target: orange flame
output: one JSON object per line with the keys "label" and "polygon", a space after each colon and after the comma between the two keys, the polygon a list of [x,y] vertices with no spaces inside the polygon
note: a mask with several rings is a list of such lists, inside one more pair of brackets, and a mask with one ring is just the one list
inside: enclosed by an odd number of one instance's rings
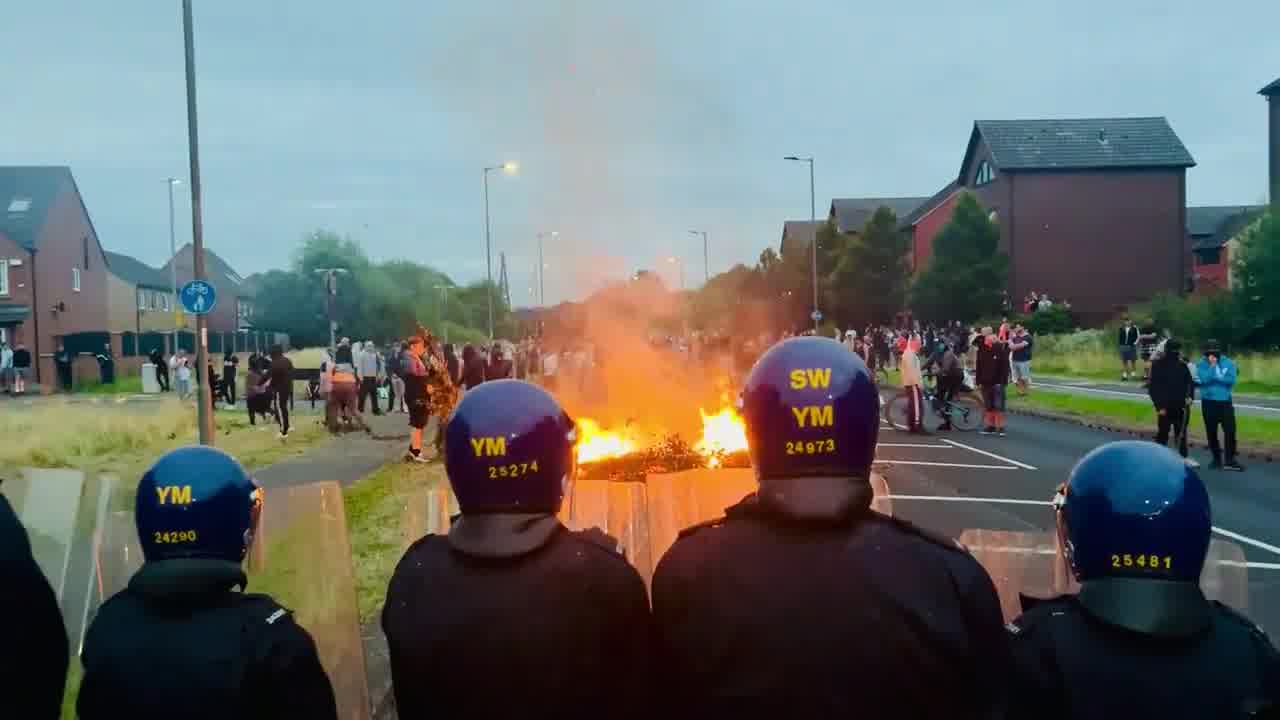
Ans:
{"label": "orange flame", "polygon": [[577,422],[578,440],[576,446],[576,456],[579,463],[592,462],[608,458],[619,457],[634,452],[639,449],[638,443],[624,431],[615,431],[603,430],[596,421],[586,418],[578,418]]}
{"label": "orange flame", "polygon": [[732,453],[747,450],[745,423],[739,414],[731,407],[725,407],[713,415],[709,415],[701,409],[699,410],[703,425],[702,437],[694,447],[698,452],[708,457],[708,465],[713,468],[720,464],[716,453]]}

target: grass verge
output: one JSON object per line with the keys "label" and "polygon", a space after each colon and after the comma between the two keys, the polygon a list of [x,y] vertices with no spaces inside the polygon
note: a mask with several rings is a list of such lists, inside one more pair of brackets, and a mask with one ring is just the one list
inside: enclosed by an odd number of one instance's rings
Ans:
{"label": "grass verge", "polygon": [[[1035,354],[1032,367],[1034,372],[1052,375],[1062,375],[1116,383],[1120,378],[1121,364],[1117,353],[1087,348],[1070,350],[1065,352],[1039,352]],[[1236,393],[1265,395],[1280,395],[1280,355],[1255,353],[1230,356],[1238,367],[1238,380],[1234,389]],[[1196,354],[1196,349],[1183,349]],[[1140,360],[1137,365],[1140,373],[1142,365]]]}
{"label": "grass verge", "polygon": [[99,380],[88,379],[77,382],[74,386],[74,392],[96,395],[123,394],[138,394],[143,393],[141,375],[129,375],[123,376],[117,375],[114,382],[110,384],[104,384]]}
{"label": "grass verge", "polygon": [[[1010,391],[1009,400],[1013,409],[1038,410],[1111,425],[1125,429],[1154,433],[1156,425],[1155,409],[1148,402],[1111,398],[1104,398],[1034,389],[1029,396],[1021,397]],[[1241,447],[1270,451],[1280,450],[1280,420],[1237,414],[1236,419],[1238,440]],[[1204,442],[1205,436],[1202,416],[1197,408],[1193,408],[1188,430],[1191,440]]]}
{"label": "grass verge", "polygon": [[427,496],[433,489],[448,487],[442,463],[424,465],[392,462],[344,490],[344,504],[351,545],[360,620],[362,624],[376,620],[384,600],[390,576],[408,544],[425,534],[427,527]]}

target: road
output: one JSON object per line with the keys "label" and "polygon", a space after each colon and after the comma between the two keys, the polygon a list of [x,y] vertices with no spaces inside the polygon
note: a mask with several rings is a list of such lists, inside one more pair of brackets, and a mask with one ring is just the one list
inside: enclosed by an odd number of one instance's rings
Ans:
{"label": "road", "polygon": [[[1125,437],[1072,424],[1024,416],[1010,417],[1008,436],[1001,438],[969,433],[946,433],[921,438],[884,425],[877,460],[888,485],[895,515],[958,539],[964,530],[977,528],[1006,531],[1047,532],[1054,528],[1054,515],[1047,502],[1078,459],[1101,444]],[[1247,613],[1265,627],[1280,628],[1280,523],[1280,466],[1262,463],[1249,466],[1244,474],[1200,470],[1211,497],[1215,538],[1236,543],[1243,551],[1248,574]]]}
{"label": "road", "polygon": [[[1122,383],[1111,383],[1072,378],[1046,376],[1034,381],[1035,387],[1076,394],[1121,399],[1129,399],[1146,403],[1150,402],[1149,397],[1140,382]],[[1233,402],[1238,414],[1253,415],[1280,419],[1280,398],[1265,396],[1234,394]]]}

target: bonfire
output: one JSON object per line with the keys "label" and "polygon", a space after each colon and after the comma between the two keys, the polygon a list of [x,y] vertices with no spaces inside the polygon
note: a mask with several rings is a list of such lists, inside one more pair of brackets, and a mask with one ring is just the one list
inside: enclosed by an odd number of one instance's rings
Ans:
{"label": "bonfire", "polygon": [[618,429],[606,430],[590,418],[578,418],[578,440],[576,454],[581,479],[605,479],[617,481],[644,481],[648,475],[701,468],[734,467],[748,467],[745,425],[740,415],[731,407],[726,407],[713,414],[699,410],[702,421],[702,436],[692,445],[676,433],[666,433],[654,439],[645,436],[631,422]]}

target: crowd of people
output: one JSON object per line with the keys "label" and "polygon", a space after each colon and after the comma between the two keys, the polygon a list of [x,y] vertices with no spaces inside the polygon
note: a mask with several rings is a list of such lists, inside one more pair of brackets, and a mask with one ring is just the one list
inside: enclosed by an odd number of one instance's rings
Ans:
{"label": "crowd of people", "polygon": [[[445,534],[428,534],[407,547],[386,588],[382,613],[397,711],[401,717],[594,717],[606,706],[615,717],[923,717],[1108,719],[1270,717],[1280,706],[1280,653],[1247,617],[1207,598],[1200,587],[1214,521],[1205,484],[1168,449],[1137,440],[1106,444],[1083,456],[1057,490],[1050,510],[1080,592],[1035,602],[1007,625],[991,574],[957,542],[872,510],[871,466],[877,446],[878,387],[870,372],[836,342],[795,337],[771,346],[751,370],[740,405],[759,487],[716,519],[685,529],[657,562],[649,589],[616,540],[598,529],[571,531],[557,519],[574,465],[573,422],[553,395],[530,382],[482,383],[463,395],[449,419],[445,471],[460,511]],[[338,717],[334,686],[310,632],[270,595],[246,594],[243,564],[254,542],[266,492],[229,454],[197,445],[169,451],[144,473],[138,485],[135,517],[144,563],[124,589],[101,604],[83,639],[76,711],[85,720],[122,717]],[[70,647],[52,591],[10,506],[0,498],[0,547],[5,553],[7,651],[13,658],[5,707],[17,717],[57,717]],[[422,378],[442,359],[428,332],[409,337],[405,378]],[[831,402],[831,423],[809,425],[796,410]],[[982,340],[979,358],[1003,342]],[[783,441],[806,452],[782,452]],[[182,502],[165,500],[182,487]]]}

